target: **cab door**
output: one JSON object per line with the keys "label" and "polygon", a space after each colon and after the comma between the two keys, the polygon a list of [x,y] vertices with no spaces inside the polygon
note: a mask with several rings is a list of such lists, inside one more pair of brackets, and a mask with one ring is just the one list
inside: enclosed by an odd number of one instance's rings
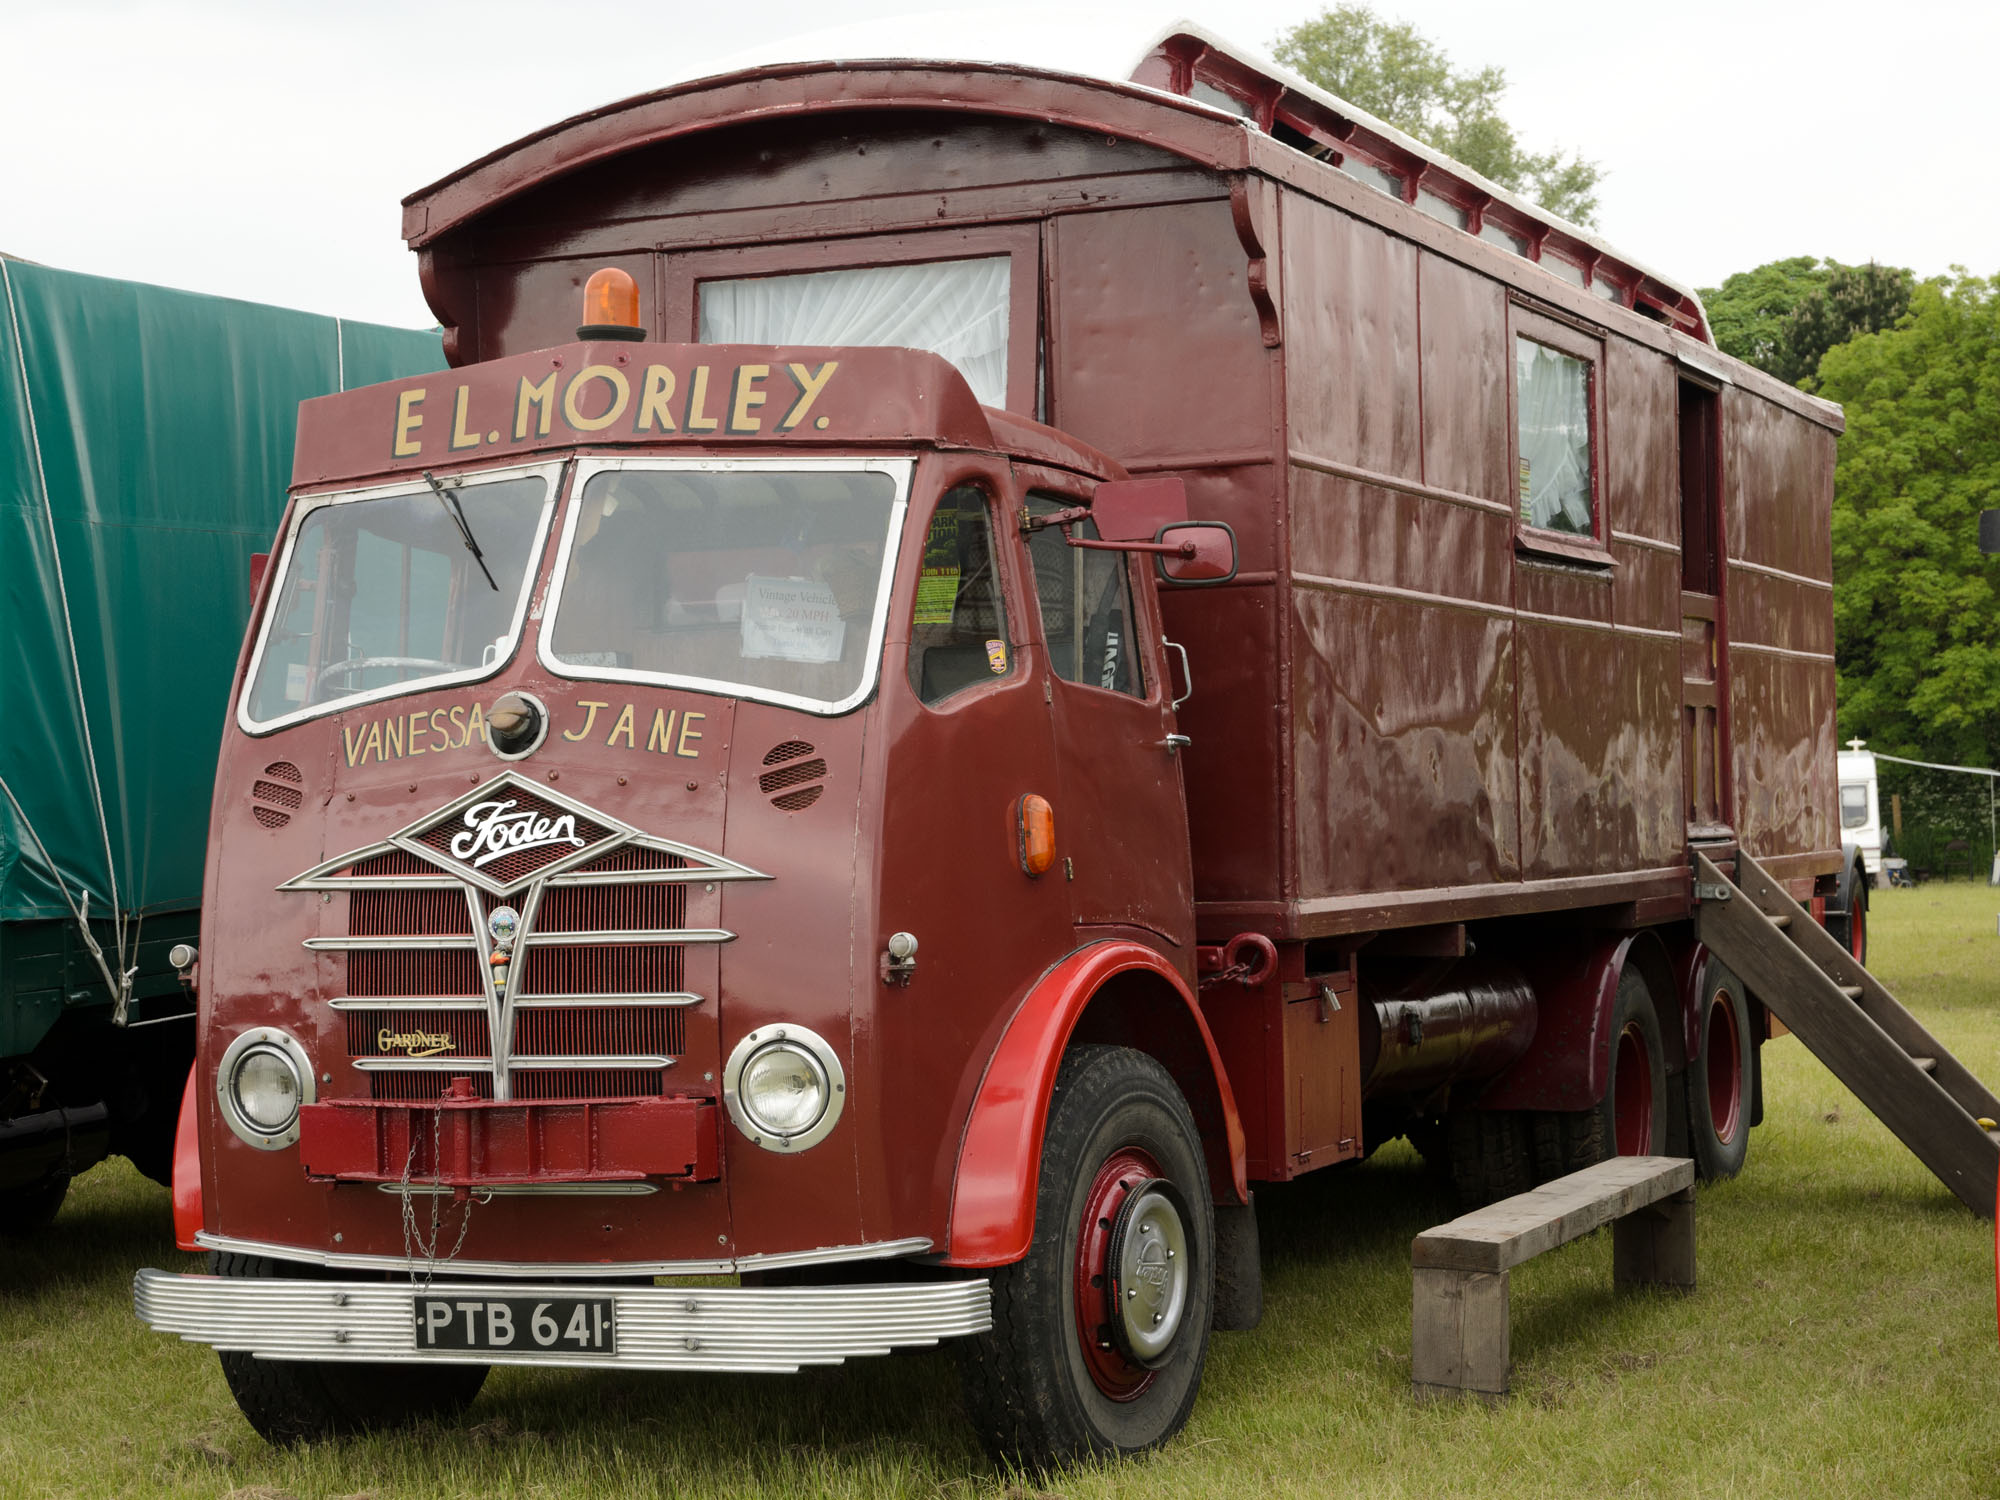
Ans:
{"label": "cab door", "polygon": [[[1056,842],[1078,929],[1126,929],[1129,936],[1151,935],[1184,973],[1192,976],[1192,879],[1186,809],[1158,610],[1147,555],[1073,548],[1056,526],[1028,533],[1026,549],[1045,658],[1043,671],[1062,794],[1055,805]],[[1091,484],[1055,472],[1016,466],[1030,517],[1087,503]],[[1095,525],[1078,523],[1075,535],[1095,540]]]}

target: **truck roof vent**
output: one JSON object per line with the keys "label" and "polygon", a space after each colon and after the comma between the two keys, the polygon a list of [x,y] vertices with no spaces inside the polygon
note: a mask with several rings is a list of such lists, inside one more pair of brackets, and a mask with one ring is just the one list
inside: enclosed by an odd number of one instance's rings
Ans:
{"label": "truck roof vent", "polygon": [[806,742],[792,740],[780,744],[764,755],[763,765],[774,768],[759,775],[759,787],[777,808],[790,812],[800,811],[816,802],[823,793],[823,781],[827,773],[826,762],[814,754],[814,747]]}
{"label": "truck roof vent", "polygon": [[292,813],[302,805],[302,773],[295,764],[280,761],[267,766],[261,776],[254,781],[251,795],[253,815],[262,826],[271,829],[281,828],[290,822]]}

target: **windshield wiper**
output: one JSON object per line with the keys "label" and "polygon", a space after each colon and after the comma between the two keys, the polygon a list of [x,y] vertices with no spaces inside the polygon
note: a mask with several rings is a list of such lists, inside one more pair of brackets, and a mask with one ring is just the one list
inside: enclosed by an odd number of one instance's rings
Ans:
{"label": "windshield wiper", "polygon": [[500,591],[484,559],[483,554],[467,523],[455,494],[446,490],[430,471],[422,471],[422,477],[439,499],[454,522],[468,550],[480,567],[489,585],[496,593]]}

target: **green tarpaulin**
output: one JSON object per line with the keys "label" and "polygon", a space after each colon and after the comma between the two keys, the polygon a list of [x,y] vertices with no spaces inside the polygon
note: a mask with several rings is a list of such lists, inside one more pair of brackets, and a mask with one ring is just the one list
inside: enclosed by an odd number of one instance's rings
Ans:
{"label": "green tarpaulin", "polygon": [[247,619],[250,555],[270,550],[290,475],[298,403],[305,398],[444,367],[439,337],[0,260],[6,307],[0,321],[0,777],[17,806],[0,796],[0,923],[70,916],[69,902],[88,892],[91,917],[189,910],[200,902],[209,802],[228,688]]}

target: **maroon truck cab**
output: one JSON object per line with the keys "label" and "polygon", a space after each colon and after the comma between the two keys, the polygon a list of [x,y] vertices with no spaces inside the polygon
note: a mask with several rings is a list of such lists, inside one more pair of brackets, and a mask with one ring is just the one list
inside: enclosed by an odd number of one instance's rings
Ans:
{"label": "maroon truck cab", "polygon": [[1397,1134],[1447,1163],[1469,1202],[1499,1197],[1614,1152],[1692,1154],[1706,1178],[1740,1171],[1755,1117],[1762,1009],[1692,938],[1690,852],[1751,852],[1802,898],[1831,892],[1844,864],[1834,816],[1829,518],[1834,411],[1714,352],[1696,297],[1328,99],[1187,33],[1164,41],[1132,85],[973,65],[801,65],[683,85],[553,127],[411,198],[405,220],[454,369],[307,403],[290,507],[255,607],[216,783],[200,963],[200,1037],[176,1208],[212,1275],[140,1274],[141,1316],[215,1347],[257,1429],[284,1440],[463,1406],[492,1362],[772,1371],[952,1339],[974,1421],[993,1452],[1036,1460],[1155,1447],[1187,1419],[1211,1330],[1252,1326],[1260,1313],[1252,1187],[1353,1161]]}

